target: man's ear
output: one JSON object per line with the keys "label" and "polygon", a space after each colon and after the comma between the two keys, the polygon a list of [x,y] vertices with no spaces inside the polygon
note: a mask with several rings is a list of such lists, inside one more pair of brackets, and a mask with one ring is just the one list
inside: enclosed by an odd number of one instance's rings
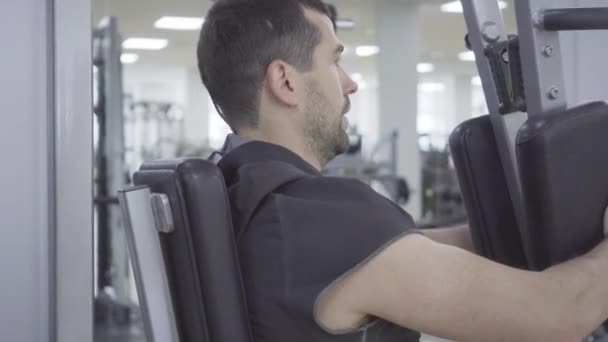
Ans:
{"label": "man's ear", "polygon": [[294,107],[298,105],[298,99],[297,94],[299,86],[298,82],[299,82],[296,70],[289,64],[283,61],[275,60],[268,67],[266,75],[266,84],[272,96],[278,101],[286,105]]}

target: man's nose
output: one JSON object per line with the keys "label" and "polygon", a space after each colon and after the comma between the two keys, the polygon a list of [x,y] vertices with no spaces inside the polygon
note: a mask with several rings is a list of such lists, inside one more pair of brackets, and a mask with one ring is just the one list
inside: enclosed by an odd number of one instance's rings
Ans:
{"label": "man's nose", "polygon": [[346,83],[344,87],[344,94],[346,95],[350,95],[356,93],[358,90],[358,85],[355,81],[354,82],[350,76],[346,75],[347,81],[346,79]]}

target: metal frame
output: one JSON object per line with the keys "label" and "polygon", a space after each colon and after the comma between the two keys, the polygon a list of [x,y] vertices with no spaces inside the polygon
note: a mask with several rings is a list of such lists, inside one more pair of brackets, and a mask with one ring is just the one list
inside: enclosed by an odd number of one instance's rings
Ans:
{"label": "metal frame", "polygon": [[[499,97],[498,87],[503,85],[498,84],[494,76],[490,62],[485,53],[488,48],[494,44],[508,41],[508,35],[505,29],[503,18],[497,1],[479,0],[461,0],[468,30],[468,38],[476,57],[476,61],[490,113],[491,120],[499,148],[500,157],[505,168],[505,174],[519,227],[519,229],[525,229],[526,225],[522,188],[518,168],[515,146],[518,131],[528,119],[528,114],[521,112],[515,112],[507,114],[501,114],[501,103]],[[510,89],[511,85],[510,73],[505,72],[506,80]]]}
{"label": "metal frame", "polygon": [[[481,0],[461,0],[469,34],[467,39],[475,53],[477,66],[481,77],[491,119],[520,231],[527,231],[527,225],[516,151],[517,133],[530,116],[545,115],[558,111],[563,111],[568,107],[559,36],[559,31],[608,29],[608,8],[559,8],[569,4],[568,0],[514,0],[518,29],[518,36],[510,37],[505,30],[501,12],[497,1]],[[530,255],[532,246],[524,245],[525,253]],[[527,113],[517,112],[524,109]]]}
{"label": "metal frame", "polygon": [[104,121],[100,125],[100,143],[98,147],[98,196],[96,200],[99,215],[98,232],[99,253],[105,257],[99,259],[98,268],[101,276],[98,277],[98,287],[113,286],[120,301],[129,302],[129,285],[128,278],[129,268],[125,234],[116,197],[117,192],[126,186],[126,175],[124,125],[124,112],[122,66],[120,58],[122,50],[116,17],[104,17],[95,32],[95,62],[98,66],[100,80],[98,93],[99,97],[96,111],[99,118]]}
{"label": "metal frame", "polygon": [[[571,3],[566,0],[514,0],[518,31],[517,39],[508,37],[505,31],[497,1],[481,0],[461,0],[469,33],[469,41],[475,52],[477,64],[484,88],[496,139],[498,143],[511,197],[517,218],[520,231],[527,230],[518,163],[515,152],[517,134],[528,116],[549,115],[553,112],[564,111],[568,106],[561,54],[559,31],[608,29],[608,8],[560,8]],[[502,50],[497,50],[506,47],[509,60],[500,60]],[[527,256],[531,253],[531,246],[523,245]],[[526,110],[528,114],[514,112],[517,110]],[[524,97],[518,102],[523,87]],[[604,336],[603,330],[599,329],[598,335]]]}
{"label": "metal frame", "polygon": [[[119,192],[119,198],[125,225],[125,230],[134,272],[146,337],[149,342],[178,342],[179,338],[174,309],[158,232],[156,224],[164,222],[161,230],[171,233],[173,224],[169,220],[170,212],[159,210],[168,208],[168,201],[164,195],[152,195],[148,187],[137,187]],[[157,209],[153,211],[153,205]]]}
{"label": "metal frame", "polygon": [[566,92],[559,36],[558,32],[545,31],[539,22],[542,17],[541,10],[558,7],[564,4],[564,0],[529,0],[523,1],[519,0],[514,2],[517,20],[518,32],[521,50],[522,67],[527,106],[529,115],[541,115],[549,112],[565,110],[567,106]]}
{"label": "metal frame", "polygon": [[50,172],[53,184],[54,222],[50,224],[51,264],[51,341],[72,342],[93,341],[93,315],[92,260],[93,256],[92,223],[92,130],[91,15],[91,0],[47,0],[51,22],[50,33],[51,51],[48,57],[53,69],[50,79],[53,103],[48,104],[52,108],[54,125],[49,143],[50,155],[53,159]]}

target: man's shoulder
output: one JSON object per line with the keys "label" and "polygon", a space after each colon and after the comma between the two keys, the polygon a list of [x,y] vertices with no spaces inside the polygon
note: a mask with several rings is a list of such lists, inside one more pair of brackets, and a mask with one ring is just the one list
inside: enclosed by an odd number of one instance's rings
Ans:
{"label": "man's shoulder", "polygon": [[384,202],[388,200],[362,181],[354,178],[319,176],[315,177],[310,177],[302,178],[290,184],[281,192],[289,196],[295,196],[323,200],[346,200],[350,201],[363,200],[378,200]]}

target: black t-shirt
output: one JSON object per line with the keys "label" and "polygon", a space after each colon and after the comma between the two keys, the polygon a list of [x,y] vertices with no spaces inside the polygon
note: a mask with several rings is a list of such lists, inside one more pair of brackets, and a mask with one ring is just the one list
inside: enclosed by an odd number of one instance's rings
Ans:
{"label": "black t-shirt", "polygon": [[226,155],[218,164],[227,183],[249,311],[256,342],[402,342],[419,341],[420,333],[377,319],[357,329],[344,331],[331,331],[320,324],[314,315],[317,300],[324,290],[365,263],[389,245],[404,236],[415,231],[414,221],[405,211],[363,183],[354,179],[323,177],[316,169],[292,152],[280,146],[255,141],[244,144]]}

